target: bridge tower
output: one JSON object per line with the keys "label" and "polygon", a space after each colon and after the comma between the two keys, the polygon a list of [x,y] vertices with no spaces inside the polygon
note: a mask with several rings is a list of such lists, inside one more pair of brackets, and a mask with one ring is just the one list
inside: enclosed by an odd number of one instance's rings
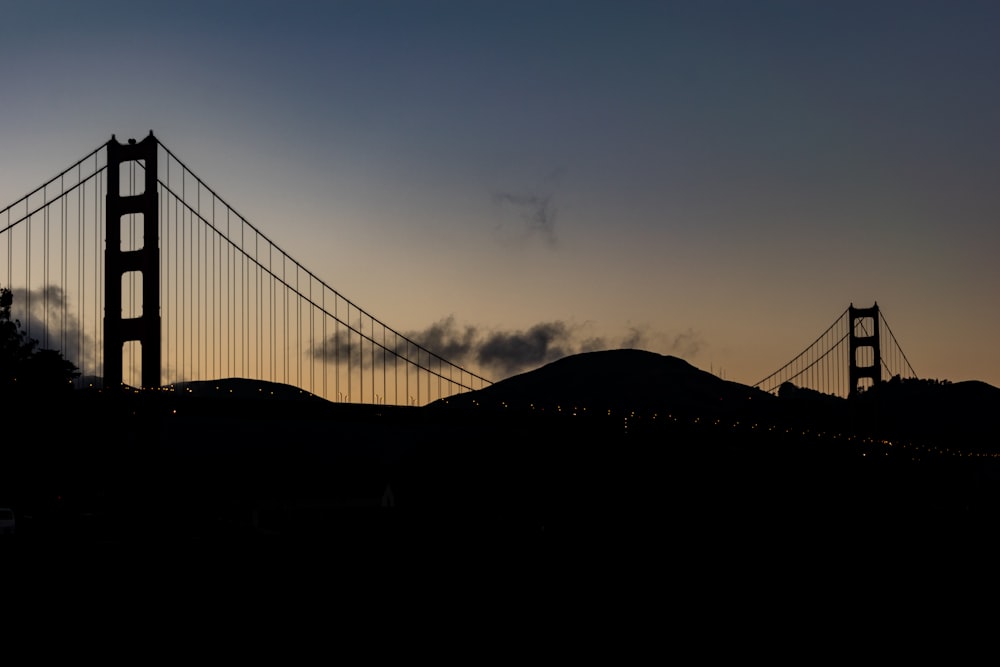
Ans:
{"label": "bridge tower", "polygon": [[[849,338],[850,360],[849,369],[850,395],[854,397],[859,391],[859,383],[864,379],[870,379],[873,387],[881,382],[881,357],[879,327],[879,309],[876,301],[871,308],[856,308],[852,303],[849,308],[850,323]],[[864,357],[871,360],[871,365],[859,365],[859,352],[863,353]],[[862,352],[870,349],[870,353]]]}
{"label": "bridge tower", "polygon": [[[157,170],[157,141],[151,132],[141,141],[130,139],[127,145],[119,143],[113,134],[107,145],[107,181],[105,229],[106,242],[105,255],[104,378],[104,387],[120,387],[123,381],[123,364],[124,344],[129,341],[139,341],[141,348],[141,383],[144,388],[160,387],[161,383],[161,333],[160,308]],[[123,279],[128,272],[139,272],[142,282],[141,315],[123,319]],[[122,196],[120,164],[130,161],[141,162],[144,174],[144,191]],[[122,216],[140,214],[142,218],[142,247],[122,249]]]}

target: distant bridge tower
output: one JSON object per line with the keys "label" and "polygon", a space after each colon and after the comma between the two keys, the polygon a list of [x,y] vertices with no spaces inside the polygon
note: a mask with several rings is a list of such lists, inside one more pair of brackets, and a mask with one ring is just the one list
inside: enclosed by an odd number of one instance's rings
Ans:
{"label": "distant bridge tower", "polygon": [[[850,395],[856,395],[859,391],[859,383],[865,379],[870,379],[873,387],[881,382],[881,355],[879,329],[879,321],[880,317],[877,302],[871,308],[855,308],[852,302],[849,308],[850,323],[849,338],[850,360],[849,369]],[[859,356],[864,357],[863,361],[872,363],[863,365],[859,362]]]}
{"label": "distant bridge tower", "polygon": [[[144,388],[159,387],[161,383],[161,345],[159,256],[157,174],[157,141],[151,132],[143,141],[129,140],[128,144],[120,144],[113,135],[107,146],[107,183],[105,229],[106,242],[105,257],[104,376],[104,386],[114,388],[122,385],[124,344],[129,341],[139,341],[141,348],[141,383]],[[123,319],[122,303],[123,278],[130,272],[140,273],[142,288],[141,315]],[[120,164],[129,161],[140,161],[144,175],[144,191],[122,196]],[[122,249],[122,216],[142,215],[142,247]],[[133,229],[130,238],[136,237]]]}

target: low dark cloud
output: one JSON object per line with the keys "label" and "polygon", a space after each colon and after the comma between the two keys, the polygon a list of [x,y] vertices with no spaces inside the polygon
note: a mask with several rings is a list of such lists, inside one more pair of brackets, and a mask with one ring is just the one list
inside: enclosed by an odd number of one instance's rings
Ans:
{"label": "low dark cloud", "polygon": [[407,336],[427,349],[444,358],[457,364],[456,359],[460,359],[464,362],[475,358],[477,348],[481,343],[481,334],[476,327],[457,324],[452,316],[433,324],[422,332],[410,332]]}
{"label": "low dark cloud", "polygon": [[495,381],[537,368],[569,355],[602,350],[632,348],[672,355],[689,360],[698,355],[705,345],[701,336],[692,329],[676,333],[666,333],[644,325],[630,324],[617,336],[593,335],[593,324],[559,320],[543,321],[522,329],[498,329],[460,323],[452,315],[439,320],[420,330],[402,332],[398,335],[384,336],[380,333],[373,344],[365,326],[349,331],[343,326],[311,350],[313,358],[329,363],[351,364],[358,368],[368,368],[383,362],[386,354],[427,364],[435,357]]}
{"label": "low dark cloud", "polygon": [[556,321],[536,324],[526,331],[503,332],[499,331],[489,333],[477,347],[476,360],[481,367],[493,369],[501,376],[507,376],[528,367],[535,367],[570,354],[574,346],[572,329],[566,323]]}
{"label": "low dark cloud", "polygon": [[[584,336],[585,326],[556,321],[539,323],[525,330],[489,330],[476,326],[459,324],[454,317],[446,317],[420,331],[412,331],[402,334],[406,338],[387,342],[387,351],[412,360],[416,355],[415,343],[423,349],[447,361],[494,379],[498,379],[525,371],[574,353],[608,348],[605,339]],[[371,342],[354,334],[349,337],[342,331],[328,337],[323,343],[312,350],[313,356],[333,363],[337,360],[358,364],[363,367],[370,366],[372,357],[364,351],[371,350]]]}
{"label": "low dark cloud", "polygon": [[536,368],[566,356],[585,352],[624,348],[644,349],[689,359],[697,355],[704,345],[700,336],[692,329],[676,334],[665,334],[646,327],[632,326],[621,337],[605,337],[589,335],[589,325],[557,321],[542,322],[522,330],[489,330],[469,325],[459,325],[452,316],[439,321],[422,331],[406,333],[407,337],[451,362],[479,372],[492,379],[497,380]]}

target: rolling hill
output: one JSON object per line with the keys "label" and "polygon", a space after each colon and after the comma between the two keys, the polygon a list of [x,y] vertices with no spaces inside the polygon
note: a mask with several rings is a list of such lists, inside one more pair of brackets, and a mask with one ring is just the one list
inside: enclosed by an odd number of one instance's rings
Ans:
{"label": "rolling hill", "polygon": [[723,380],[679,358],[636,349],[618,349],[577,354],[560,359],[537,369],[503,380],[483,389],[440,401],[452,406],[489,405],[505,404],[511,407],[544,406],[586,407],[593,410],[640,410],[682,408],[698,408],[720,402],[741,403],[750,400],[768,401],[775,397],[761,391],[738,383]]}

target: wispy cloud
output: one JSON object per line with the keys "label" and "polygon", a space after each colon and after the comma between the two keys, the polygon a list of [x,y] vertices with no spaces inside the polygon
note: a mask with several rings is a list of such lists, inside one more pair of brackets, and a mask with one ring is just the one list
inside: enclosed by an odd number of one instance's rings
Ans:
{"label": "wispy cloud", "polygon": [[563,174],[563,169],[554,169],[537,188],[519,191],[503,190],[492,191],[492,201],[501,214],[495,230],[504,238],[524,241],[538,237],[550,247],[555,247],[557,240],[555,224],[557,211],[554,201],[554,194]]}
{"label": "wispy cloud", "polygon": [[668,333],[655,330],[646,325],[630,325],[620,347],[631,348],[643,348],[662,353],[680,357],[689,360],[695,358],[705,346],[705,342],[700,333],[691,328],[680,332]]}

